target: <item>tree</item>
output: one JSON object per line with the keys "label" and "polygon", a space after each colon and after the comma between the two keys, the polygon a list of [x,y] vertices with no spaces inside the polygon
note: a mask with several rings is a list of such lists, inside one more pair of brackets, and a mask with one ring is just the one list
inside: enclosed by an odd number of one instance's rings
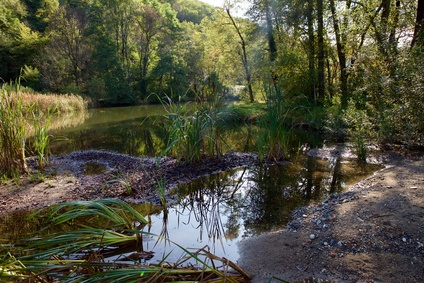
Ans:
{"label": "tree", "polygon": [[316,75],[315,52],[315,43],[314,20],[314,1],[307,1],[307,9],[306,11],[307,23],[308,43],[307,41],[308,49],[308,58],[309,80],[309,100],[315,103],[317,100],[315,88],[316,82]]}
{"label": "tree", "polygon": [[241,49],[242,52],[241,57],[241,61],[242,61],[245,73],[245,76],[247,84],[249,97],[251,103],[253,103],[255,99],[254,98],[253,89],[252,91],[251,73],[249,63],[247,56],[246,46],[246,42],[241,32],[239,27],[236,23],[230,12],[230,10],[227,6],[226,11],[228,16],[238,35],[240,39]]}
{"label": "tree", "polygon": [[278,76],[275,71],[275,62],[277,58],[278,52],[274,34],[274,28],[273,21],[275,20],[273,17],[276,1],[272,0],[253,0],[252,3],[253,4],[249,12],[251,16],[257,20],[263,19],[265,21],[266,27],[265,25],[266,34],[269,56],[269,61],[271,68],[270,72],[271,80],[274,86],[277,87]]}
{"label": "tree", "polygon": [[[335,35],[337,52],[339,63],[340,72],[341,98],[341,105],[342,109],[346,109],[348,102],[348,76],[346,63],[345,42],[343,39],[346,37],[341,34],[341,29],[338,16],[336,12],[336,8],[334,0],[329,0],[330,8],[333,22],[334,34]],[[346,3],[346,9],[348,10],[350,9],[351,1],[349,0]]]}
{"label": "tree", "polygon": [[84,10],[75,7],[69,6],[61,6],[51,18],[50,24],[47,30],[50,36],[50,40],[46,47],[43,59],[39,60],[40,68],[45,84],[55,91],[74,91],[80,93],[85,79],[83,75],[89,63],[91,55],[91,50],[88,39],[87,34],[89,26],[88,15]]}
{"label": "tree", "polygon": [[36,57],[38,49],[43,45],[45,41],[41,34],[29,28],[22,19],[28,14],[25,6],[20,0],[2,0],[0,7],[0,78],[4,81],[12,80],[18,77],[21,69],[24,65],[32,65],[33,59]]}
{"label": "tree", "polygon": [[324,14],[323,7],[323,0],[317,0],[317,18],[318,32],[317,36],[318,44],[318,96],[319,100],[323,100],[325,96],[325,62],[324,39],[324,25],[323,12]]}
{"label": "tree", "polygon": [[140,83],[141,98],[146,98],[148,95],[148,87],[149,71],[153,49],[158,48],[158,41],[153,41],[162,33],[167,33],[168,31],[175,30],[178,26],[175,12],[171,8],[169,4],[163,4],[156,1],[148,1],[145,3],[140,3],[139,7],[134,16],[137,27],[136,34],[138,58],[138,71]]}
{"label": "tree", "polygon": [[424,46],[424,0],[418,0],[418,2],[416,12],[416,18],[415,23],[414,32],[411,44],[412,48],[415,45]]}

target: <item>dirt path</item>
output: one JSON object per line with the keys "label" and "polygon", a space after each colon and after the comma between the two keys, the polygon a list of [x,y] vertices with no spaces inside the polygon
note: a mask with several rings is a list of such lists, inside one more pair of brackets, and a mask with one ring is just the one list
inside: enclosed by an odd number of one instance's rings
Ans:
{"label": "dirt path", "polygon": [[303,208],[296,211],[294,220],[284,230],[245,240],[238,244],[241,256],[238,264],[256,276],[253,282],[281,282],[279,281],[267,281],[274,276],[292,282],[304,280],[309,278],[322,279],[338,282],[424,282],[424,158],[405,158],[382,170],[370,177],[351,187],[349,191],[343,194],[334,196],[320,205]]}

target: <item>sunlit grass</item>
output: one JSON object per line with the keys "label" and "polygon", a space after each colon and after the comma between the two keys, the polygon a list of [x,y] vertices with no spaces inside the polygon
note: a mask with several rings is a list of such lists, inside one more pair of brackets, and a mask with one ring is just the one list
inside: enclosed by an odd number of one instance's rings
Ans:
{"label": "sunlit grass", "polygon": [[54,94],[50,93],[46,94],[32,93],[24,92],[21,94],[24,102],[24,107],[27,108],[31,105],[33,105],[38,109],[43,112],[51,111],[51,113],[58,114],[70,113],[74,112],[83,111],[87,108],[87,103],[81,96],[69,94]]}
{"label": "sunlit grass", "polygon": [[60,114],[76,112],[86,110],[88,102],[78,95],[68,94],[39,93],[31,89],[26,87],[22,87],[19,82],[15,83],[6,83],[2,85],[3,89],[12,94],[18,92],[22,99],[24,113],[28,114],[32,114],[33,109],[38,112],[45,113],[49,112],[53,114]]}
{"label": "sunlit grass", "polygon": [[0,177],[2,176],[11,177],[25,173],[28,171],[25,159],[25,147],[27,123],[24,114],[24,105],[18,84],[16,87],[15,92],[11,92],[3,85],[0,94]]}

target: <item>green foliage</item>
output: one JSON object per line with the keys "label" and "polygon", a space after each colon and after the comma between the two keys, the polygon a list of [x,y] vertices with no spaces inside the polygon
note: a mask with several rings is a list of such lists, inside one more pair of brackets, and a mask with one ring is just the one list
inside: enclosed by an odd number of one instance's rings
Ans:
{"label": "green foliage", "polygon": [[221,109],[220,99],[217,94],[214,100],[203,104],[199,104],[193,105],[189,103],[183,104],[174,104],[171,99],[167,98],[169,100],[164,105],[168,114],[166,117],[169,123],[169,132],[168,145],[164,153],[170,152],[173,157],[190,162],[194,162],[199,161],[203,156],[212,157],[219,157],[221,154],[219,130],[218,126],[220,118],[219,114]]}
{"label": "green foliage", "polygon": [[[170,242],[183,251],[186,256],[180,261],[172,265],[165,263],[169,254],[164,256],[158,266],[140,263],[142,256],[152,254],[143,250],[143,235],[157,236],[141,231],[142,226],[147,223],[146,219],[136,210],[124,202],[110,199],[109,200],[83,201],[64,203],[37,212],[30,217],[38,217],[42,223],[46,224],[46,228],[42,229],[37,236],[25,240],[14,250],[21,255],[16,257],[10,253],[0,258],[0,279],[10,281],[26,280],[30,281],[51,280],[65,282],[102,282],[106,281],[121,282],[130,282],[144,280],[148,282],[162,282],[169,279],[185,282],[199,281],[204,282],[215,282],[219,279],[229,282],[242,282],[242,277],[250,278],[233,263],[215,256],[204,249],[195,252],[191,252],[175,243]],[[230,266],[236,270],[240,270],[240,276],[231,275],[212,267],[218,265],[213,262],[217,260],[226,267]],[[181,267],[189,257],[202,266],[197,271],[194,267],[187,268]],[[43,233],[50,228],[69,230],[65,231]],[[128,252],[134,252],[127,256]]]}
{"label": "green foliage", "polygon": [[32,28],[40,32],[44,32],[49,22],[50,17],[59,6],[59,0],[23,0],[27,8],[28,12],[25,18],[28,22],[31,27]]}
{"label": "green foliage", "polygon": [[204,3],[200,1],[190,0],[178,0],[174,2],[173,7],[177,12],[177,17],[180,22],[191,22],[195,24],[200,24],[203,19],[212,15],[216,9],[210,5]]}
{"label": "green foliage", "polygon": [[[375,136],[381,143],[404,143],[408,145],[417,145],[422,143],[422,133],[424,128],[424,124],[421,118],[423,114],[423,103],[424,99],[423,92],[424,81],[422,75],[424,68],[422,61],[423,55],[419,53],[408,52],[399,55],[390,62],[381,61],[378,57],[371,57],[363,58],[364,61],[359,62],[355,74],[356,91],[354,93],[354,104],[356,108],[365,112],[368,117],[369,121],[374,127]],[[367,64],[371,59],[375,63]],[[374,55],[370,52],[369,56]]]}
{"label": "green foliage", "polygon": [[40,73],[38,68],[36,67],[35,67],[24,65],[22,71],[22,76],[23,82],[22,80],[23,85],[24,85],[32,89],[37,89],[39,88],[40,78]]}
{"label": "green foliage", "polygon": [[17,0],[3,0],[0,6],[0,78],[5,81],[14,80],[19,76],[21,68],[26,64],[29,66],[37,53],[37,49],[44,43],[44,40],[40,34],[30,29],[22,19],[28,14],[24,2]]}
{"label": "green foliage", "polygon": [[5,175],[8,177],[12,177],[27,172],[27,167],[25,159],[25,151],[26,133],[27,125],[25,120],[23,103],[18,82],[15,92],[9,92],[3,84],[0,95],[0,174],[1,176]]}
{"label": "green foliage", "polygon": [[38,158],[38,165],[39,169],[44,169],[44,167],[49,165],[49,158],[48,160],[49,152],[49,148],[50,138],[48,133],[48,129],[52,118],[50,111],[46,114],[42,114],[34,115],[33,123],[34,131],[34,149],[36,154]]}
{"label": "green foliage", "polygon": [[[284,122],[290,125],[307,125],[316,128],[326,126],[341,137],[348,131],[340,108],[346,109],[350,97],[358,110],[364,110],[375,128],[379,142],[400,142],[408,144],[421,144],[423,128],[421,120],[422,108],[422,46],[418,40],[413,49],[409,48],[411,38],[404,31],[412,31],[420,26],[415,17],[418,8],[416,2],[398,6],[387,0],[393,7],[387,9],[380,5],[382,1],[348,2],[344,5],[334,5],[334,0],[323,6],[323,15],[330,15],[325,31],[317,28],[323,25],[318,18],[318,7],[309,1],[254,1],[249,12],[250,19],[235,18],[236,30],[225,11],[193,0],[176,0],[169,2],[156,0],[66,1],[3,0],[0,10],[0,78],[6,82],[19,76],[19,70],[24,69],[25,84],[35,89],[57,92],[73,92],[92,98],[93,105],[124,105],[147,102],[158,102],[157,98],[166,93],[174,100],[212,100],[216,93],[228,96],[230,88],[251,85],[257,101],[261,97],[263,85],[279,86],[284,94],[285,111],[291,109]],[[234,99],[247,99],[243,93],[237,93]]]}
{"label": "green foliage", "polygon": [[287,110],[282,91],[278,88],[276,89],[271,86],[265,90],[266,94],[265,100],[267,108],[266,115],[262,118],[260,122],[263,132],[258,143],[260,156],[261,160],[265,156],[269,159],[277,161],[283,160],[288,157],[288,144],[290,137],[290,131],[286,129],[286,120],[289,114],[290,109]]}

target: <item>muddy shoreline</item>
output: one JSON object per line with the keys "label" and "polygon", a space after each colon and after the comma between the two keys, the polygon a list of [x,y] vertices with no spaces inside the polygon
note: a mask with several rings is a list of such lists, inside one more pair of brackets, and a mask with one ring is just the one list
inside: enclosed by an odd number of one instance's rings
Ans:
{"label": "muddy shoreline", "polygon": [[244,240],[239,243],[240,256],[239,265],[255,275],[253,282],[280,282],[276,280],[268,281],[273,277],[292,282],[302,282],[306,279],[313,279],[315,283],[325,279],[331,282],[424,282],[424,158],[420,156],[406,156],[395,155],[383,157],[386,161],[386,168],[352,186],[345,193],[332,195],[321,204],[298,208],[293,214],[293,220],[280,231],[266,234],[253,238]]}
{"label": "muddy shoreline", "polygon": [[[200,177],[242,167],[259,165],[259,159],[255,154],[234,152],[223,155],[220,159],[208,159],[192,164],[181,162],[168,157],[154,158],[139,158],[113,152],[100,150],[76,151],[66,155],[51,156],[49,165],[41,174],[37,172],[35,158],[30,158],[28,162],[31,173],[27,176],[21,177],[18,185],[12,180],[0,185],[0,215],[17,210],[39,208],[62,202],[74,200],[88,200],[110,198],[117,198],[131,203],[150,202],[159,204],[160,200],[155,188],[159,180],[163,181],[165,191],[175,188],[178,184],[190,182]],[[168,195],[168,201],[173,202],[173,196]]]}
{"label": "muddy shoreline", "polygon": [[[240,255],[238,264],[255,277],[252,282],[278,282],[269,280],[273,277],[295,282],[311,278],[340,282],[424,282],[424,159],[421,155],[376,153],[370,157],[370,162],[384,163],[387,167],[351,187],[344,193],[332,195],[322,203],[299,208],[293,214],[293,220],[279,231],[244,240],[238,244]],[[182,163],[170,158],[139,158],[101,150],[76,151],[67,155],[51,156],[51,164],[42,175],[36,175],[34,158],[29,160],[30,167],[34,169],[33,173],[20,179],[19,187],[11,182],[0,184],[0,215],[17,210],[37,208],[72,200],[118,198],[131,203],[144,202],[159,202],[154,186],[162,176],[166,176],[166,191],[181,183],[188,182],[202,176],[240,167],[260,165],[256,155],[247,153],[228,153],[218,160],[205,160],[193,165]],[[350,153],[341,147],[320,151],[310,151],[311,155],[326,158],[337,156],[350,157]]]}

